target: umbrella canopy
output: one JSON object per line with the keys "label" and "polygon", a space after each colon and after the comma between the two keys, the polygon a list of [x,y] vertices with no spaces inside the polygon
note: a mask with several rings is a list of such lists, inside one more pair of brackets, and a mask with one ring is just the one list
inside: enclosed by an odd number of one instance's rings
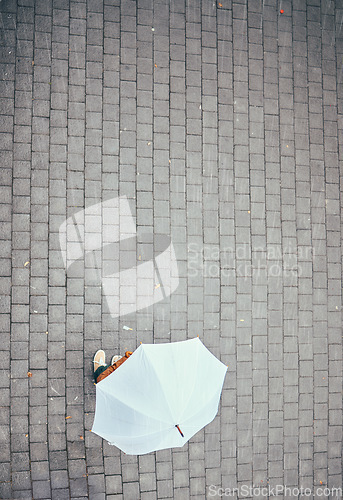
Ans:
{"label": "umbrella canopy", "polygon": [[181,447],[197,432],[213,420],[217,413],[222,388],[227,368],[202,343],[198,337],[187,341],[162,344],[141,344],[126,362],[111,374],[96,385],[96,410],[92,431],[102,437],[128,454],[143,454],[162,449],[174,447]]}

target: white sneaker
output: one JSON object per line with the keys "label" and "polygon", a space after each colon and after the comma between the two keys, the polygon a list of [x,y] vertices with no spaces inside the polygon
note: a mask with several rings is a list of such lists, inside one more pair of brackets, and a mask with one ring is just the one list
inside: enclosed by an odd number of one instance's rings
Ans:
{"label": "white sneaker", "polygon": [[120,359],[121,359],[121,357],[123,356],[115,355],[112,357],[111,364],[112,365]]}
{"label": "white sneaker", "polygon": [[94,372],[101,366],[106,366],[105,361],[105,352],[102,350],[98,350],[95,354],[93,360],[94,368]]}

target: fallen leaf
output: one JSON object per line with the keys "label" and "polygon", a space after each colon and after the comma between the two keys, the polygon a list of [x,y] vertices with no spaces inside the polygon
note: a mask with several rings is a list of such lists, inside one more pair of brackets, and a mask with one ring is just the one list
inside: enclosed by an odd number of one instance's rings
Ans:
{"label": "fallen leaf", "polygon": [[28,267],[27,266],[29,263],[29,261],[27,261],[24,263],[24,267]]}
{"label": "fallen leaf", "polygon": [[155,289],[158,289],[161,285],[159,283],[155,285]]}
{"label": "fallen leaf", "polygon": [[219,5],[217,6],[222,7],[222,4],[220,3],[217,4]]}
{"label": "fallen leaf", "polygon": [[157,68],[157,64],[155,64],[155,68]]}
{"label": "fallen leaf", "polygon": [[32,61],[32,66],[34,66],[34,61]]}
{"label": "fallen leaf", "polygon": [[66,419],[68,419],[73,418],[71,416],[67,416]]}
{"label": "fallen leaf", "polygon": [[27,374],[28,377],[32,377],[32,372],[28,371]]}
{"label": "fallen leaf", "polygon": [[84,439],[83,436],[80,436],[80,439],[83,440]]}

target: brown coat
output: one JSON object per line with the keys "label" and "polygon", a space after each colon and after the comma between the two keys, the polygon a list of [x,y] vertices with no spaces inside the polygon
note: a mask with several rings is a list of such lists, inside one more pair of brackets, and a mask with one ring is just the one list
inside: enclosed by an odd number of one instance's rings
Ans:
{"label": "brown coat", "polygon": [[124,356],[112,365],[110,366],[100,374],[97,378],[97,383],[98,383],[105,378],[111,373],[117,369],[120,366],[130,357],[132,353],[131,351],[126,351]]}

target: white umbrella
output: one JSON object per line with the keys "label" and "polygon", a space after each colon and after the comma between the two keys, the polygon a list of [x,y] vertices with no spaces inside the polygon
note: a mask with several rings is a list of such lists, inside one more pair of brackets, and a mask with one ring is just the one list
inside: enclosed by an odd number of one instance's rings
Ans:
{"label": "white umbrella", "polygon": [[143,454],[162,449],[182,446],[197,432],[213,420],[217,413],[222,388],[227,368],[202,343],[198,337],[187,341],[162,344],[141,344],[135,352],[116,370],[96,385],[96,410],[92,431],[102,437],[128,454]]}

